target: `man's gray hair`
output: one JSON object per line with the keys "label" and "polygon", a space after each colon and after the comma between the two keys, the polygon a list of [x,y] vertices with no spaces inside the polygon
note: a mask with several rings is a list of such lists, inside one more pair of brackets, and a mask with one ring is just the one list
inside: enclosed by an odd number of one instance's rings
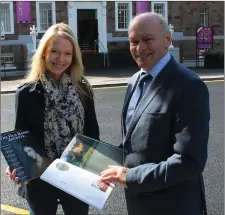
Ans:
{"label": "man's gray hair", "polygon": [[129,24],[128,31],[129,33],[129,30],[134,21],[140,18],[144,17],[149,18],[151,16],[152,16],[158,20],[160,25],[161,25],[163,34],[165,34],[169,33],[169,29],[168,24],[164,17],[160,14],[153,12],[144,12],[146,13],[142,13],[135,16],[131,19]]}

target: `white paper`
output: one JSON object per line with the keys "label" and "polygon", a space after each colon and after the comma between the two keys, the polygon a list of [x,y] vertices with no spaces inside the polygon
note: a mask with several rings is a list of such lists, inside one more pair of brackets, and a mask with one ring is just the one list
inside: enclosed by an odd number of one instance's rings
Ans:
{"label": "white paper", "polygon": [[113,184],[107,185],[104,186],[105,192],[99,189],[97,182],[100,176],[94,174],[71,164],[57,158],[47,169],[41,176],[41,179],[55,186],[73,196],[100,210],[102,209],[114,186]]}

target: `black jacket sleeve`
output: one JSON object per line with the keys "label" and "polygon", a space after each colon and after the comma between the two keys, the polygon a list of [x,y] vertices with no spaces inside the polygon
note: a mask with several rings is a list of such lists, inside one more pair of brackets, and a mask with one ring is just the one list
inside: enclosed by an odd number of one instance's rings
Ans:
{"label": "black jacket sleeve", "polygon": [[99,131],[99,127],[96,115],[95,107],[94,96],[93,92],[86,83],[82,82],[82,87],[86,94],[84,102],[85,116],[84,131],[84,135],[99,140],[100,136]]}
{"label": "black jacket sleeve", "polygon": [[26,111],[26,102],[25,104],[26,99],[25,94],[23,88],[23,87],[19,88],[18,88],[15,95],[15,129],[21,130],[25,130],[28,129],[28,125]]}

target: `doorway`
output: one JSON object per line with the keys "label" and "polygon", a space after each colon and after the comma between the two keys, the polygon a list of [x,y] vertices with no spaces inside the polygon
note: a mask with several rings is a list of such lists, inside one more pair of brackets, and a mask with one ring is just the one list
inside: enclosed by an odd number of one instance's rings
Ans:
{"label": "doorway", "polygon": [[98,29],[97,10],[95,9],[78,9],[77,12],[77,24],[78,42],[81,50],[89,51],[93,51],[98,50],[97,44],[95,42],[98,38]]}

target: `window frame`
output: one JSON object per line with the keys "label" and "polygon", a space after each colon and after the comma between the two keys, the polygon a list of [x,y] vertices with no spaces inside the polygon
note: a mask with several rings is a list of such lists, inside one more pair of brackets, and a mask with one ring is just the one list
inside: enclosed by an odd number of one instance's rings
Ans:
{"label": "window frame", "polygon": [[155,0],[151,1],[151,12],[155,12],[154,9],[154,5],[156,4],[160,4],[164,5],[165,11],[164,19],[168,22],[168,2],[166,1],[153,1]]}
{"label": "window frame", "polygon": [[126,28],[119,28],[118,18],[117,13],[118,15],[118,5],[121,4],[128,4],[129,12],[129,16],[128,25],[129,23],[132,18],[133,10],[132,5],[132,1],[119,1],[117,2],[116,0],[115,5],[115,30],[118,31],[128,31],[128,27]]}
{"label": "window frame", "polygon": [[39,13],[40,9],[39,4],[42,4],[51,3],[52,7],[52,24],[56,24],[56,12],[55,1],[37,1],[36,4],[36,9],[37,25],[37,32],[40,33],[45,33],[47,29],[45,30],[41,30],[40,27],[40,11]]}
{"label": "window frame", "polygon": [[[209,9],[207,8],[205,8],[201,10],[199,16],[200,27],[204,27],[209,27]],[[203,26],[202,25],[202,21],[203,19],[203,24],[204,22]]]}
{"label": "window frame", "polygon": [[[13,1],[4,1],[0,2],[0,4],[2,3],[7,4],[9,4],[10,14],[10,30],[12,31],[5,31],[1,32],[5,35],[8,34],[14,34],[14,14],[13,7],[14,9]],[[3,36],[2,34],[1,36]]]}

